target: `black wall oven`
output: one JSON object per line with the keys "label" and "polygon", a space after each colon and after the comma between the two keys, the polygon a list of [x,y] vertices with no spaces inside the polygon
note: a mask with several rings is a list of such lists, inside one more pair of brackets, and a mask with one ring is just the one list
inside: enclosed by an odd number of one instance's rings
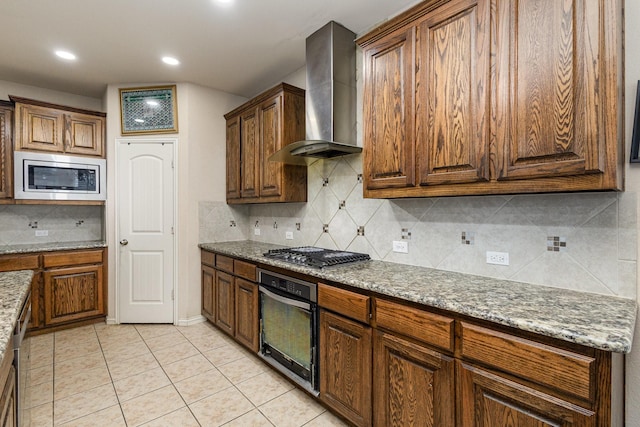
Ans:
{"label": "black wall oven", "polygon": [[318,369],[317,354],[318,332],[317,284],[259,269],[260,323],[260,356],[268,363],[312,393],[318,394]]}

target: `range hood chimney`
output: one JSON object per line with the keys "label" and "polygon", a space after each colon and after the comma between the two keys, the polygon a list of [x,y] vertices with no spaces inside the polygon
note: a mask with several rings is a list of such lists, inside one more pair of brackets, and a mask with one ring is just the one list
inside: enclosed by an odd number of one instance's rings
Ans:
{"label": "range hood chimney", "polygon": [[288,145],[271,156],[268,160],[291,164],[308,164],[319,158],[328,158],[361,152],[362,148],[356,146],[356,59],[355,34],[336,22],[331,21],[306,39],[306,66],[307,70],[305,102],[306,114],[306,139]]}

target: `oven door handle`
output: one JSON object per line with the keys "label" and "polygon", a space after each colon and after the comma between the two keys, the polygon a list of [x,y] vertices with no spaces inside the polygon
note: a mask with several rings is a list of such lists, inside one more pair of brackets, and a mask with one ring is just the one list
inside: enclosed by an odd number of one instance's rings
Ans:
{"label": "oven door handle", "polygon": [[309,303],[298,301],[290,298],[284,297],[267,290],[267,289],[262,286],[259,286],[259,291],[265,294],[271,298],[286,305],[294,306],[305,310],[310,311],[311,307]]}

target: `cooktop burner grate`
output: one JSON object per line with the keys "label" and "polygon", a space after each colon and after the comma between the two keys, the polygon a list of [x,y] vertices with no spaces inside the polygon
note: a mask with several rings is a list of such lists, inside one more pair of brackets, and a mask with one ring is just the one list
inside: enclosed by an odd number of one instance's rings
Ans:
{"label": "cooktop burner grate", "polygon": [[304,265],[317,268],[321,268],[370,260],[369,254],[333,250],[309,246],[299,247],[277,249],[273,249],[263,254],[265,257],[277,259],[287,262]]}

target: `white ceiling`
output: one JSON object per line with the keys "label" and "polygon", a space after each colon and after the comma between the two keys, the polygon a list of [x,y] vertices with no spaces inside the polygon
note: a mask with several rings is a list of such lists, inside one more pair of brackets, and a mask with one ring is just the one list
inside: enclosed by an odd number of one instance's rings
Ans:
{"label": "white ceiling", "polygon": [[[332,19],[359,34],[414,4],[417,0],[235,0],[235,5],[223,7],[214,0],[2,0],[0,15],[0,80],[4,80],[98,98],[103,96],[107,84],[127,83],[190,82],[250,98],[303,66],[305,38]],[[74,62],[68,62],[57,58],[52,52],[57,49],[73,51],[79,58]],[[178,58],[182,62],[177,68],[162,64],[160,57],[169,55]]]}

